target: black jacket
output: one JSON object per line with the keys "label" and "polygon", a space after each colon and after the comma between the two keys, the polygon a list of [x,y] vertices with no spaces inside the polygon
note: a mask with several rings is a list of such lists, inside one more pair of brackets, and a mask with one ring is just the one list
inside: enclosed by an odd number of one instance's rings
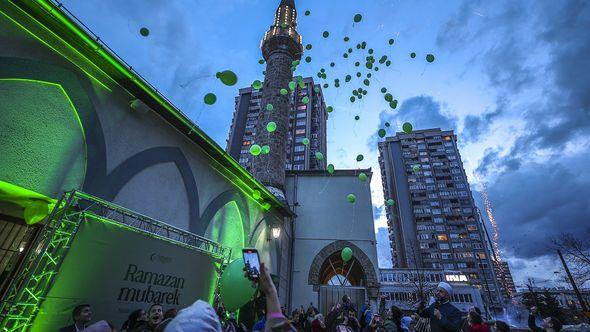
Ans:
{"label": "black jacket", "polygon": [[462,315],[461,311],[456,308],[450,302],[446,302],[439,305],[438,309],[441,313],[441,318],[440,320],[435,317],[434,312],[436,304],[434,303],[427,308],[418,313],[422,317],[426,318],[430,318],[430,322],[431,332],[457,332],[461,330],[462,324]]}
{"label": "black jacket", "polygon": [[59,332],[76,332],[77,330],[74,324],[71,325],[67,326],[66,326],[59,329]]}

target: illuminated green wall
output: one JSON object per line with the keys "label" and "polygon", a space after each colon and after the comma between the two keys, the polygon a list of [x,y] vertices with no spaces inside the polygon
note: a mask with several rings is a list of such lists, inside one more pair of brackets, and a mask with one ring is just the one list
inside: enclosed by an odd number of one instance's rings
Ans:
{"label": "illuminated green wall", "polygon": [[80,188],[85,176],[85,148],[84,135],[75,110],[67,94],[60,85],[46,82],[29,80],[0,79],[0,156],[2,156],[0,164],[0,180],[12,183],[22,187],[33,189],[42,194],[52,197],[63,191]]}

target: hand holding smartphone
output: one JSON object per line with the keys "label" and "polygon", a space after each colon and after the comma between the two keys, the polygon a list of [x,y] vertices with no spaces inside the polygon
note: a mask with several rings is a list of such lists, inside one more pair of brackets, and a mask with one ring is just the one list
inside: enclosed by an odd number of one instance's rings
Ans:
{"label": "hand holding smartphone", "polygon": [[260,276],[260,261],[257,249],[249,248],[242,249],[244,263],[246,268],[246,272],[249,279],[255,281],[259,280]]}

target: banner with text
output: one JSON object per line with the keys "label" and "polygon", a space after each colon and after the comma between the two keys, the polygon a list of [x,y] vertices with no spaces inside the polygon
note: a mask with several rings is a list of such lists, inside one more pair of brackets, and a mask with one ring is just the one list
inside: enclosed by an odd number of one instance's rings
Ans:
{"label": "banner with text", "polygon": [[199,299],[208,300],[214,291],[217,278],[215,267],[216,259],[205,253],[198,252],[164,240],[156,239],[145,234],[112,223],[94,220],[82,222],[77,233],[51,288],[34,321],[32,331],[56,331],[61,327],[73,324],[72,311],[75,306],[81,304],[90,304],[93,312],[92,322],[100,320],[107,320],[119,328],[131,312],[137,309],[147,310],[151,303],[161,303],[165,310],[172,308],[182,309]]}

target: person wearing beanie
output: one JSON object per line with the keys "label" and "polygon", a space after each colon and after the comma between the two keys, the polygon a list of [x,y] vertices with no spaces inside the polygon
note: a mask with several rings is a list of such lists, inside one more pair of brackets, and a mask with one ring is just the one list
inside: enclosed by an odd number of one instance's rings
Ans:
{"label": "person wearing beanie", "polygon": [[460,330],[462,325],[462,316],[461,311],[451,304],[451,300],[453,296],[453,289],[451,285],[445,282],[440,282],[437,287],[434,293],[435,301],[433,304],[426,308],[424,303],[421,303],[417,313],[422,317],[430,319],[430,332],[455,332]]}

